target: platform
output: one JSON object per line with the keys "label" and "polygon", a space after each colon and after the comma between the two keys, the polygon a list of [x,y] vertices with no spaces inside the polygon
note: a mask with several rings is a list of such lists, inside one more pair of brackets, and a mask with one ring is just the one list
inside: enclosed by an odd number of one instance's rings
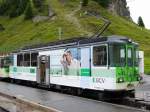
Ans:
{"label": "platform", "polygon": [[143,75],[143,80],[142,84],[141,84],[136,88],[135,92],[135,96],[137,100],[142,100],[148,102],[150,102],[150,76],[148,75]]}
{"label": "platform", "polygon": [[0,82],[0,92],[5,93],[9,95],[12,95],[17,97],[21,97],[25,99],[29,100],[33,102],[35,102],[48,107],[51,107],[64,112],[141,112],[141,110],[124,106],[121,106],[113,104],[106,103],[89,99],[73,96],[59,93],[33,88],[18,85],[2,82]]}

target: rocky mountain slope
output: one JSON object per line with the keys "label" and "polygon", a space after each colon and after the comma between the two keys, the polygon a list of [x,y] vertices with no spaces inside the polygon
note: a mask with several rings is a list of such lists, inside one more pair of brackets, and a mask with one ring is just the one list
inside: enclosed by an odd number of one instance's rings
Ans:
{"label": "rocky mountain slope", "polygon": [[24,20],[24,13],[16,17],[11,18],[6,15],[0,16],[0,50],[1,54],[4,53],[11,52],[14,50],[19,49],[25,46],[33,45],[42,43],[41,44],[59,40],[60,36],[60,28],[61,30],[61,39],[73,38],[74,37],[89,36],[93,34],[97,29],[97,27],[103,24],[102,17],[109,19],[112,23],[108,29],[103,35],[122,35],[131,38],[135,41],[139,43],[140,49],[145,51],[145,72],[150,74],[150,46],[149,48],[150,42],[150,31],[139,27],[134,23],[130,20],[130,14],[126,5],[126,0],[113,0],[109,3],[107,8],[103,6],[95,0],[89,0],[88,6],[81,7],[80,0],[46,0],[46,6],[48,10],[41,13],[37,12],[37,11],[32,4],[32,7],[34,15],[33,19],[28,20]]}
{"label": "rocky mountain slope", "polygon": [[108,6],[109,11],[113,12],[113,13],[123,17],[127,17],[125,18],[131,19],[130,14],[129,7],[127,7],[127,3],[126,0],[111,0],[110,4],[109,2],[109,8]]}

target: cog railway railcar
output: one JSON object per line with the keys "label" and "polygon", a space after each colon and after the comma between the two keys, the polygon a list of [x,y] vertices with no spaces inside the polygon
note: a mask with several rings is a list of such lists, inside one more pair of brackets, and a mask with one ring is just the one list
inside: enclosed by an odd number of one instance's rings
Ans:
{"label": "cog railway railcar", "polygon": [[129,39],[125,37],[115,36],[107,36],[109,37],[93,38],[82,38],[70,39],[62,41],[55,42],[44,45],[35,46],[23,48],[18,51],[11,54],[11,58],[13,63],[9,68],[9,78],[14,79],[34,82],[40,85],[45,85],[49,87],[56,86],[62,86],[81,89],[85,89],[97,91],[125,91],[132,90],[136,87],[139,82],[140,78],[138,70],[139,70],[138,65],[138,44]]}

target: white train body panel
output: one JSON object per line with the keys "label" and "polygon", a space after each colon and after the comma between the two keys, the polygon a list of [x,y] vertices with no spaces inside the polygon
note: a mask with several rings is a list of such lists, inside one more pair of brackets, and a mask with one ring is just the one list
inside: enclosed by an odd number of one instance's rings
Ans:
{"label": "white train body panel", "polygon": [[[52,72],[53,72],[52,69],[55,68],[60,69],[60,71],[63,71],[63,68],[60,62],[61,59],[65,49],[60,49],[62,50],[45,51],[39,52],[39,55],[45,55],[50,56],[50,66],[51,72],[52,74],[50,74],[50,84],[62,85],[66,86],[75,87],[86,89],[102,90],[107,89],[112,89],[110,90],[116,89],[115,74],[115,69],[113,68],[108,69],[107,67],[96,67],[92,66],[93,69],[95,69],[95,70],[91,70],[92,74],[94,74],[97,76],[75,76],[72,74],[67,75],[63,75],[62,73],[57,74],[53,74]],[[88,62],[90,61],[85,59],[90,58],[90,54],[89,54],[88,50],[90,50],[90,48],[85,48],[81,49],[81,68],[79,69],[86,68],[90,69],[88,65],[91,64]],[[94,72],[98,71],[102,72],[99,74],[95,73]],[[107,77],[105,77],[105,74],[107,74]],[[101,73],[101,77],[99,77],[100,75]]]}
{"label": "white train body panel", "polygon": [[144,52],[143,51],[139,51],[139,71],[140,75],[144,75]]}
{"label": "white train body panel", "polygon": [[111,78],[100,77],[96,77],[95,80],[99,81],[97,82],[93,82],[93,77],[79,76],[63,76],[59,77],[51,77],[51,80],[50,80],[52,84],[62,85],[66,86],[75,87],[86,89],[100,90],[109,89],[107,90],[111,89],[110,90],[116,89],[115,86],[115,79]]}
{"label": "white train body panel", "polygon": [[36,77],[37,71],[36,67],[20,67],[10,66],[10,68],[9,77],[15,79],[25,80],[32,81],[36,81]]}

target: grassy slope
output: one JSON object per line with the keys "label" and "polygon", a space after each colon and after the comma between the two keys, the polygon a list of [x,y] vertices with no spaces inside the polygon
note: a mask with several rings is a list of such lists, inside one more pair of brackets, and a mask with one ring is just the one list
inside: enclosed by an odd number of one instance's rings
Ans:
{"label": "grassy slope", "polygon": [[[25,21],[23,20],[23,16],[21,16],[17,18],[11,19],[4,17],[0,17],[0,24],[3,24],[6,29],[5,31],[1,32],[0,33],[0,46],[1,44],[0,51],[3,52],[11,52],[11,51],[22,47],[28,45],[43,43],[45,43],[58,40],[58,28],[62,26],[63,34],[63,39],[73,37],[81,36],[90,34],[90,32],[94,32],[96,28],[96,26],[102,24],[102,22],[100,19],[93,16],[89,16],[84,14],[84,10],[77,11],[71,18],[67,19],[66,17],[79,7],[79,1],[81,0],[69,0],[66,4],[62,4],[56,0],[47,0],[47,1],[51,6],[56,13],[57,15],[54,20],[49,20],[42,22],[38,23],[34,23],[31,21]],[[112,23],[105,35],[122,35],[127,36],[131,38],[140,44],[140,49],[144,50],[145,52],[145,72],[150,74],[150,31],[145,29],[142,29],[138,27],[133,23],[127,20],[116,15],[113,15],[98,5],[97,3],[90,1],[89,6],[85,8],[86,10],[95,11],[99,13],[100,15],[105,17],[109,19]],[[80,27],[77,25],[80,24]]]}

